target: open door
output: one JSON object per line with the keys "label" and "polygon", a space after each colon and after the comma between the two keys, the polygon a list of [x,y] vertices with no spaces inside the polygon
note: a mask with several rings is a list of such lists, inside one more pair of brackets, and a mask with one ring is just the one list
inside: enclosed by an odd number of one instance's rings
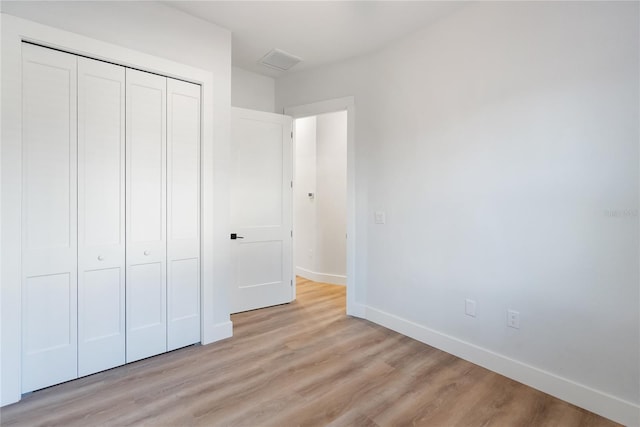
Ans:
{"label": "open door", "polygon": [[292,119],[288,116],[236,108],[232,108],[231,145],[231,188],[230,199],[232,262],[231,314],[290,302],[293,298],[292,224]]}

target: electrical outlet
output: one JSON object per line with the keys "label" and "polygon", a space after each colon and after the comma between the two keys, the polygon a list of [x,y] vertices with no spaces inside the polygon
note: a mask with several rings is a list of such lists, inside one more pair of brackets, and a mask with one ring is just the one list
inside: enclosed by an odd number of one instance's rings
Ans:
{"label": "electrical outlet", "polygon": [[517,311],[508,308],[507,313],[507,326],[512,328],[519,329],[520,327],[520,313]]}
{"label": "electrical outlet", "polygon": [[386,222],[386,213],[382,211],[376,211],[374,215],[375,224],[385,224]]}
{"label": "electrical outlet", "polygon": [[474,317],[476,316],[476,301],[470,299],[466,299],[465,302],[465,314],[469,316]]}

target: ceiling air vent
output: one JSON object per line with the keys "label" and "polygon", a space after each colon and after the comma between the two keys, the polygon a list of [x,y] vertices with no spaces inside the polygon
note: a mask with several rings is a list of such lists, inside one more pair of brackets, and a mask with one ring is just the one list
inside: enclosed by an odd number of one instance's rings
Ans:
{"label": "ceiling air vent", "polygon": [[279,49],[273,49],[262,58],[259,62],[261,64],[274,69],[282,71],[286,71],[298,63],[302,61],[302,59],[283,51]]}

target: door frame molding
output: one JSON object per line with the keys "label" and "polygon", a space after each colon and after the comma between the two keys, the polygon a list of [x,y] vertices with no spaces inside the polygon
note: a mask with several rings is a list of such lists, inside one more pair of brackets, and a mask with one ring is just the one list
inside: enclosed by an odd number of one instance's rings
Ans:
{"label": "door frame molding", "polygon": [[214,225],[214,217],[221,208],[214,203],[214,152],[220,151],[216,146],[227,142],[214,139],[214,76],[211,72],[102,41],[2,13],[1,18],[2,86],[1,112],[2,130],[0,151],[1,173],[0,177],[1,189],[0,204],[1,208],[0,289],[0,305],[2,314],[0,383],[0,406],[20,401],[21,397],[21,234],[22,148],[21,47],[24,41],[70,53],[191,82],[201,85],[201,205],[200,255],[201,259],[200,287],[201,291],[201,343],[206,344],[232,336],[232,324],[227,313],[214,313],[214,301],[220,292],[214,286],[214,278],[222,272],[214,271],[214,262],[224,251],[220,241],[214,244],[215,238],[226,234],[226,224],[218,222]]}
{"label": "door frame molding", "polygon": [[[295,128],[295,119],[340,111],[347,111],[347,243],[346,247],[347,257],[346,268],[347,272],[346,285],[346,315],[365,318],[365,305],[359,302],[364,300],[364,295],[357,295],[356,256],[356,244],[358,236],[356,232],[356,182],[355,159],[355,98],[351,96],[344,97],[332,99],[301,105],[285,107],[284,114],[290,116],[294,119],[294,130]],[[295,297],[295,286],[294,288],[294,299]]]}

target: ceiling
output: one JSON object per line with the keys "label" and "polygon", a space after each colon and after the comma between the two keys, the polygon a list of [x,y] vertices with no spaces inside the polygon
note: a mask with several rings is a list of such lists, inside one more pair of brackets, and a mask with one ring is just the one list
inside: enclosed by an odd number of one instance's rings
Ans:
{"label": "ceiling", "polygon": [[257,62],[272,49],[277,48],[302,58],[301,62],[286,72],[293,72],[316,67],[375,51],[433,22],[463,6],[464,2],[442,1],[167,1],[169,5],[187,13],[228,29],[232,32],[232,62],[234,66],[272,77],[279,77],[283,72],[268,68]]}

